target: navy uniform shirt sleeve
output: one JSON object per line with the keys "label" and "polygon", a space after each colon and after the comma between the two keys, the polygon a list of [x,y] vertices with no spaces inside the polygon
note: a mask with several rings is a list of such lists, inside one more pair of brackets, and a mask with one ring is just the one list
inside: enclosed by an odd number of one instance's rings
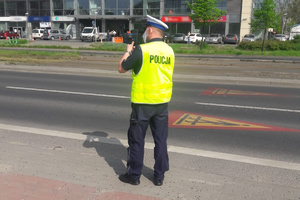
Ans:
{"label": "navy uniform shirt sleeve", "polygon": [[142,51],[140,45],[137,45],[132,53],[132,55],[127,58],[127,59],[122,62],[122,66],[124,70],[128,71],[129,70],[133,70],[135,74],[138,74],[139,70],[140,71],[142,64]]}

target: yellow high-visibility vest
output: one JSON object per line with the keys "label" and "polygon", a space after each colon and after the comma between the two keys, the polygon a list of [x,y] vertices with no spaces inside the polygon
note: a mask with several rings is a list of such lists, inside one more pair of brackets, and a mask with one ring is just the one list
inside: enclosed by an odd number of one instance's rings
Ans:
{"label": "yellow high-visibility vest", "polygon": [[131,102],[135,103],[148,104],[155,104],[166,103],[171,100],[173,83],[172,80],[174,65],[175,58],[173,50],[170,46],[163,42],[159,41],[152,42],[140,45],[143,53],[143,63],[141,69],[136,75],[133,70],[132,75],[133,80],[132,84],[131,97]]}

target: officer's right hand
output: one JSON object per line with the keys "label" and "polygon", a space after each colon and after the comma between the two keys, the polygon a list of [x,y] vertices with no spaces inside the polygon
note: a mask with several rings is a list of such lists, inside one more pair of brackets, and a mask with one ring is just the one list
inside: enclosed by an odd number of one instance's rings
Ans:
{"label": "officer's right hand", "polygon": [[134,46],[134,42],[133,40],[131,44],[127,44],[127,51],[133,52],[131,51],[133,51],[135,47]]}

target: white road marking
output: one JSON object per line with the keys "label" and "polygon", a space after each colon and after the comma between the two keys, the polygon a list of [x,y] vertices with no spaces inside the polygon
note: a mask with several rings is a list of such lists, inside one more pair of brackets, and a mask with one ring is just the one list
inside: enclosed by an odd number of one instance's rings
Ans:
{"label": "white road marking", "polygon": [[30,91],[45,92],[54,93],[69,94],[78,95],[93,96],[102,97],[117,98],[128,99],[131,97],[126,96],[114,95],[102,94],[92,93],[74,92],[70,91],[56,90],[43,89],[35,88],[17,87],[11,86],[6,86],[7,89],[22,90]]}
{"label": "white road marking", "polygon": [[263,110],[273,111],[286,112],[291,112],[300,113],[300,110],[285,109],[275,108],[262,107],[248,106],[235,105],[225,104],[206,103],[200,102],[196,102],[194,103],[199,105],[214,106],[224,107],[239,108],[252,109]]}
{"label": "white road marking", "polygon": [[[300,163],[295,163],[279,161],[246,156],[224,153],[188,148],[169,145],[167,150],[172,153],[177,153],[195,156],[211,158],[231,161],[250,164],[258,165],[262,166],[279,168],[284,169],[300,171]],[[4,124],[0,124],[0,130],[14,131],[23,133],[27,133],[48,136],[58,137],[70,139],[74,139],[83,141],[87,140],[97,142],[109,144],[120,145],[127,147],[128,145],[127,140],[118,139],[114,138],[107,138],[94,136],[90,136],[68,132],[57,131],[28,127],[10,125]],[[154,144],[150,143],[146,143],[144,148],[148,149],[153,150]]]}

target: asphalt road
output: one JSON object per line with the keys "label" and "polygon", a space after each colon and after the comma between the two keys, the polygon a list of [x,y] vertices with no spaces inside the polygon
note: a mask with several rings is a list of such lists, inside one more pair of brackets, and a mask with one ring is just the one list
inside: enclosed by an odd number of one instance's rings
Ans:
{"label": "asphalt road", "polygon": [[[153,141],[149,131],[146,140],[145,163],[140,185],[135,187],[121,183],[118,179],[118,175],[125,172],[127,137],[130,109],[130,74],[117,74],[116,67],[121,53],[105,53],[97,52],[97,54],[83,55],[81,60],[58,63],[49,63],[38,65],[10,64],[0,63],[0,185],[1,197],[7,199],[194,199],[300,199],[300,153],[299,99],[300,95],[300,69],[297,63],[283,60],[275,61],[245,61],[238,58],[206,58],[177,56],[174,78],[174,91],[172,100],[169,106],[170,116],[170,130],[168,142],[171,168],[162,187],[155,187],[151,181],[153,174]],[[66,41],[72,44],[76,41]]]}
{"label": "asphalt road", "polygon": [[[235,199],[295,199],[299,198],[300,144],[300,116],[299,89],[291,88],[209,84],[190,82],[175,81],[173,98],[169,108],[171,123],[168,143],[170,147],[171,170],[165,184],[164,189],[145,189],[153,185],[142,178],[144,185],[139,186],[140,192],[122,186],[115,176],[125,171],[123,162],[126,158],[126,139],[130,110],[130,79],[70,75],[12,72],[1,71],[0,80],[0,113],[1,161],[1,171],[18,173],[95,187],[99,190],[118,191],[165,199],[199,199],[202,195],[203,199],[226,199],[230,198]],[[144,173],[146,179],[151,179],[153,161],[151,132],[149,132],[146,139],[147,147]],[[104,158],[105,162],[97,166],[90,161]],[[87,174],[98,171],[102,171],[94,178]],[[74,160],[81,160],[80,167]],[[81,144],[73,140],[81,140]],[[262,125],[264,130],[258,130]],[[103,179],[98,185],[99,178]],[[116,173],[111,173],[110,168]],[[82,168],[83,172],[76,167]]]}

